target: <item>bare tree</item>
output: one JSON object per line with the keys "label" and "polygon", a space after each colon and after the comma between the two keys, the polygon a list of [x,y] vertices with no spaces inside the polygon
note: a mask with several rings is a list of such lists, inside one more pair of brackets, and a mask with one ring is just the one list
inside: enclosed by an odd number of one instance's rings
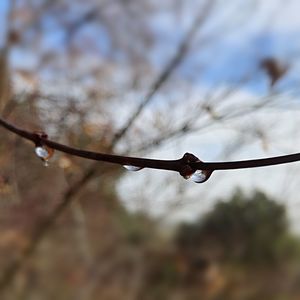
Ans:
{"label": "bare tree", "polygon": [[[251,56],[253,66],[235,74],[229,69],[221,79],[208,83],[208,90],[192,92],[194,82],[206,77],[218,62],[206,59],[209,53],[225,34],[229,37],[236,27],[245,25],[251,18],[234,19],[239,8],[236,3],[230,5],[230,17],[220,18],[220,11],[225,7],[217,1],[197,1],[193,6],[182,1],[161,3],[157,1],[87,1],[83,4],[79,1],[17,1],[12,10],[8,33],[8,48],[0,65],[4,78],[0,83],[0,103],[3,114],[20,127],[29,129],[24,132],[2,120],[1,125],[27,138],[40,146],[45,146],[80,156],[139,167],[151,167],[178,171],[181,175],[189,176],[199,168],[210,172],[217,169],[245,167],[289,162],[299,160],[299,154],[284,157],[233,163],[206,163],[194,158],[187,161],[185,157],[170,162],[130,158],[132,153],[136,156],[154,155],[150,151],[161,149],[169,143],[218,128],[228,128],[238,133],[235,141],[230,140],[229,145],[220,155],[223,159],[236,148],[241,147],[241,141],[260,140],[266,142],[266,136],[261,128],[243,129],[238,122],[243,118],[281,106],[282,91],[275,88],[288,73],[282,71],[276,77],[257,54]],[[128,245],[120,238],[114,218],[124,209],[115,193],[116,186],[123,174],[120,168],[82,160],[60,154],[49,157],[51,167],[46,172],[38,165],[39,161],[30,155],[31,148],[22,142],[15,151],[19,170],[17,176],[11,176],[10,181],[15,182],[21,198],[18,210],[31,217],[18,220],[28,238],[17,255],[6,263],[0,283],[1,291],[10,291],[19,286],[20,292],[30,286],[30,279],[21,277],[32,272],[30,261],[42,252],[50,253],[54,243],[44,250],[43,245],[55,240],[57,224],[68,225],[72,217],[78,221],[77,213],[70,209],[73,203],[77,203],[86,222],[78,223],[87,235],[82,243],[88,244],[90,249],[100,249],[97,257],[97,251],[91,251],[85,265],[85,276],[95,282],[109,276],[111,269],[124,263],[133,263],[136,277],[141,272],[140,263],[143,253],[137,250],[139,259],[124,257],[116,249],[106,266],[96,272],[92,265],[105,262],[106,252],[119,243],[121,249],[128,249]],[[258,76],[271,79],[272,91],[266,84],[266,95],[243,100],[239,91],[255,81]],[[89,229],[99,225],[103,235],[105,226],[112,229],[113,242],[107,236],[102,248],[96,240],[97,233],[89,234]],[[94,218],[94,210],[103,213],[103,223],[89,220]],[[13,147],[13,139],[8,133],[4,135],[9,147]],[[13,81],[13,95],[9,96],[8,81]],[[45,204],[35,204],[40,195],[46,199]],[[9,207],[9,216],[17,216],[14,207]],[[13,62],[13,67],[7,68],[7,54]],[[130,295],[138,295],[139,286],[135,286]],[[89,295],[93,294],[96,284],[91,283]],[[67,226],[71,237],[75,235],[71,227]],[[48,138],[35,131],[48,132]],[[171,32],[168,27],[177,24]],[[33,162],[32,172],[27,172]],[[3,222],[3,231],[8,223]],[[98,196],[103,203],[98,203]],[[183,153],[190,150],[182,149]]]}

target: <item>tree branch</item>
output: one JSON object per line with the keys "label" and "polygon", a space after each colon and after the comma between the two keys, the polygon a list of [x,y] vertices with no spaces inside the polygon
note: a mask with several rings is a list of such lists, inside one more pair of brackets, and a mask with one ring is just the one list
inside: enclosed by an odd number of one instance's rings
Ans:
{"label": "tree branch", "polygon": [[224,162],[203,162],[193,155],[194,154],[186,153],[182,158],[175,160],[167,160],[151,159],[107,154],[79,149],[55,142],[47,139],[46,135],[41,133],[31,132],[17,127],[0,118],[0,125],[4,128],[32,142],[37,146],[47,146],[53,149],[72,155],[92,160],[105,162],[122,165],[135,166],[141,168],[148,168],[175,171],[179,172],[184,177],[191,175],[185,172],[194,172],[197,170],[205,170],[209,171],[238,169],[249,168],[253,168],[283,164],[299,161],[300,159],[300,153],[296,153],[287,155],[258,159]]}
{"label": "tree branch", "polygon": [[191,42],[194,38],[201,24],[205,21],[207,16],[210,11],[214,1],[207,1],[204,8],[203,8],[194,21],[194,22],[179,46],[177,52],[173,58],[168,64],[160,75],[157,79],[153,84],[145,98],[140,104],[135,111],[131,116],[125,125],[120,131],[116,133],[111,143],[114,144],[122,138],[138,117],[146,106],[147,106],[152,99],[154,95],[164,84],[168,80],[170,76],[173,72],[179,65],[182,61],[189,49]]}

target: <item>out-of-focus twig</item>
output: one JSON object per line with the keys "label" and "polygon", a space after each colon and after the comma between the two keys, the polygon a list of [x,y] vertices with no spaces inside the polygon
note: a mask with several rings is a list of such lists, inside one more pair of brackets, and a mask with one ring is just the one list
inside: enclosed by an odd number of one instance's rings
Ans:
{"label": "out-of-focus twig", "polygon": [[[36,231],[32,237],[31,241],[26,249],[22,251],[19,259],[11,264],[6,270],[4,270],[2,278],[0,280],[0,292],[3,292],[13,282],[16,275],[29,256],[33,254],[43,237],[44,237],[60,215],[64,212],[71,202],[73,198],[94,176],[98,170],[98,164],[93,163],[77,182],[70,186],[62,198],[61,203],[43,221],[42,224],[38,225]],[[208,0],[203,8],[196,18],[193,25],[180,45],[174,57],[154,82],[143,102],[138,107],[126,124],[113,138],[111,144],[111,150],[127,132],[143,110],[153,98],[156,93],[170,77],[172,73],[182,61],[188,51],[189,47],[202,23],[205,21],[208,15],[214,1]]]}
{"label": "out-of-focus twig", "polygon": [[68,189],[62,197],[63,201],[54,209],[48,217],[43,219],[37,227],[31,238],[30,242],[22,251],[18,259],[13,262],[4,272],[3,276],[0,280],[0,291],[3,292],[5,288],[7,288],[13,280],[18,271],[27,259],[35,250],[38,244],[48,231],[55,221],[70,204],[73,198],[90,179],[94,176],[94,172],[92,171],[86,173]]}
{"label": "out-of-focus twig", "polygon": [[151,100],[156,93],[165,83],[170,77],[170,76],[182,61],[189,49],[189,47],[194,38],[197,31],[201,25],[205,20],[211,8],[213,1],[207,1],[207,5],[196,18],[191,28],[181,43],[176,54],[163,71],[154,83],[150,89],[144,100],[139,105],[136,110],[131,116],[125,125],[120,131],[116,133],[112,141],[113,145],[117,143],[128,131],[128,130]]}

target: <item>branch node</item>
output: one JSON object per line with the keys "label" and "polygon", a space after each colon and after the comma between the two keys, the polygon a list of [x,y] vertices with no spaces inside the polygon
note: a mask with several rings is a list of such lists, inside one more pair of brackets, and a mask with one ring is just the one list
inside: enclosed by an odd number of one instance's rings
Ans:
{"label": "branch node", "polygon": [[48,139],[48,135],[45,132],[41,131],[37,131],[33,132],[33,133],[35,140],[34,142],[36,147],[40,147],[44,146],[44,142],[43,141],[47,139]]}
{"label": "branch node", "polygon": [[191,166],[191,163],[200,162],[202,161],[194,155],[190,153],[185,153],[181,159],[181,162],[182,166],[180,172],[179,170],[180,175],[184,177],[186,179],[190,178],[192,175],[197,169]]}
{"label": "branch node", "polygon": [[208,180],[212,174],[213,170],[211,170],[199,169],[199,163],[202,163],[202,161],[194,155],[190,153],[185,153],[183,157],[182,157],[180,161],[182,166],[179,172],[181,176],[182,176],[186,179],[190,179],[191,177],[191,180],[197,183],[202,183]]}

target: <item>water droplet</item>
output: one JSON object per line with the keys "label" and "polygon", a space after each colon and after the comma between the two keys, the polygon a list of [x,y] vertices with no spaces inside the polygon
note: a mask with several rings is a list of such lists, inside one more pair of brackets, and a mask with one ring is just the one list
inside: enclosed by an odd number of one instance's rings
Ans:
{"label": "water droplet", "polygon": [[39,146],[35,148],[35,152],[38,157],[44,162],[44,166],[47,167],[49,166],[49,160],[52,156],[54,151],[53,149],[45,146]]}
{"label": "water droplet", "polygon": [[138,171],[142,169],[142,167],[135,166],[129,165],[124,165],[123,167],[129,171]]}
{"label": "water droplet", "polygon": [[47,149],[43,147],[36,147],[35,150],[36,155],[40,158],[44,160],[45,160],[49,157],[49,153]]}
{"label": "water droplet", "polygon": [[202,183],[208,180],[210,176],[212,173],[212,171],[206,170],[197,170],[191,175],[190,179],[196,183]]}

